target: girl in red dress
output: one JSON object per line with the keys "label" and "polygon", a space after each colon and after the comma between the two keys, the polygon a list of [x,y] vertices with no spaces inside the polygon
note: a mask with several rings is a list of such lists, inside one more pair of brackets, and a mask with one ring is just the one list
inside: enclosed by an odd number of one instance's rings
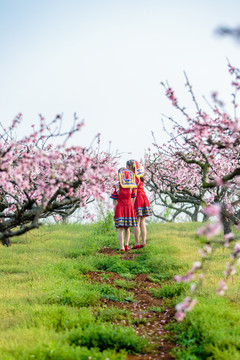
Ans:
{"label": "girl in red dress", "polygon": [[[143,184],[144,180],[139,163],[135,160],[131,160],[127,161],[127,168],[135,173],[135,179],[137,186],[137,192],[135,201],[134,206],[138,222],[138,227],[134,229],[135,241],[135,245],[131,249],[136,249],[144,247],[146,244],[146,237],[147,233],[145,221],[145,218],[152,215],[152,210],[151,210],[149,201],[145,193]],[[139,244],[140,231],[141,231],[142,244]]]}
{"label": "girl in red dress", "polygon": [[[114,213],[115,227],[118,228],[118,238],[121,251],[129,251],[129,244],[130,232],[129,227],[138,227],[137,220],[133,204],[133,200],[136,196],[135,189],[137,186],[135,182],[135,177],[133,172],[126,169],[126,168],[122,168],[118,170],[119,180],[114,186],[114,190],[110,197],[113,199],[114,209]],[[123,236],[123,232],[125,232],[124,236],[125,242],[125,247],[124,245]]]}

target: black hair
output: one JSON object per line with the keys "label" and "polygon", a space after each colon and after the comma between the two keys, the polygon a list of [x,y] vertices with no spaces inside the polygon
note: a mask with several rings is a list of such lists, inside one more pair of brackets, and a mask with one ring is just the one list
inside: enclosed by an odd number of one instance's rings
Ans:
{"label": "black hair", "polygon": [[[133,161],[134,160],[129,160],[126,162],[126,166],[129,167],[133,166],[134,170],[135,168],[135,166],[133,165],[135,165]],[[143,176],[141,176],[140,179],[143,183],[144,181],[145,180]]]}
{"label": "black hair", "polygon": [[132,160],[128,160],[126,163],[127,166],[129,167],[133,166],[133,161]]}

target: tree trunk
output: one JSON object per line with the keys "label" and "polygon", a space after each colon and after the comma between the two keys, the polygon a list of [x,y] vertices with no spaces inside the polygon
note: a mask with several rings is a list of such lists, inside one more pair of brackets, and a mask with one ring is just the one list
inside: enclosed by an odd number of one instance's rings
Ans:
{"label": "tree trunk", "polygon": [[199,206],[195,206],[194,209],[194,211],[192,215],[191,220],[197,222],[198,220]]}
{"label": "tree trunk", "polygon": [[203,217],[202,222],[204,223],[208,220],[208,216],[204,214],[203,213]]}
{"label": "tree trunk", "polygon": [[222,206],[222,213],[221,211],[222,220],[224,231],[224,235],[228,234],[232,232],[232,226],[233,224],[228,215],[229,215],[227,209],[226,211],[226,206],[224,203]]}
{"label": "tree trunk", "polygon": [[225,217],[222,221],[223,221],[224,235],[228,234],[232,232],[232,223],[230,219],[229,221],[229,219]]}
{"label": "tree trunk", "polygon": [[62,222],[65,226],[66,225],[68,224],[69,216],[70,215],[66,215],[64,216],[63,214],[62,218]]}
{"label": "tree trunk", "polygon": [[2,239],[2,244],[7,246],[7,247],[11,246],[11,240],[9,238],[6,238]]}

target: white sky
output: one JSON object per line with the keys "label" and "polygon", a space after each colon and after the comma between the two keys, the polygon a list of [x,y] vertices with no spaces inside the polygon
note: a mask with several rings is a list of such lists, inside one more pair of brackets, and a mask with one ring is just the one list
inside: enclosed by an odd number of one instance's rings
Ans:
{"label": "white sky", "polygon": [[172,110],[170,104],[165,98],[160,82],[166,80],[176,89],[179,97],[183,97],[185,106],[191,103],[183,93],[185,92],[183,70],[186,71],[197,94],[209,96],[210,92],[217,89],[224,94],[228,94],[230,79],[227,72],[226,57],[236,66],[240,66],[240,47],[231,39],[220,38],[213,33],[219,25],[235,26],[240,24],[240,0],[204,0],[200,1],[188,0],[84,0],[0,0],[0,121],[5,125],[9,124],[18,112],[23,112],[24,121],[21,132],[38,122],[38,114],[42,113],[49,121],[59,113],[64,113],[65,124],[71,124],[75,111],[81,119],[85,119],[85,127],[74,140],[77,145],[89,145],[95,134],[102,133],[102,150],[108,149],[108,141],[112,140],[112,148],[124,153],[121,166],[129,157],[140,159],[152,142],[151,130],[155,132],[157,139],[164,141],[164,134],[161,128],[161,113],[170,114]]}

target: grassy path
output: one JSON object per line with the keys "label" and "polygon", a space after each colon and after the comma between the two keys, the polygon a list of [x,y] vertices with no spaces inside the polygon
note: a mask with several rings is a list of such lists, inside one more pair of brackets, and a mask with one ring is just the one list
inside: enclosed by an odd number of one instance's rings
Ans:
{"label": "grassy path", "polygon": [[[146,250],[142,249],[133,253],[120,254],[117,250],[116,232],[102,233],[98,227],[73,225],[65,226],[60,225],[43,227],[20,238],[16,238],[11,248],[0,247],[0,348],[1,360],[73,360],[77,359],[88,360],[115,360],[173,358],[167,353],[174,345],[165,338],[164,324],[168,322],[170,317],[167,305],[152,292],[160,287],[156,266],[156,261],[152,264]],[[147,274],[155,275],[151,279]]]}
{"label": "grassy path", "polygon": [[[148,274],[138,274],[134,276],[133,280],[124,281],[122,277],[116,273],[111,272],[107,273],[92,272],[88,273],[91,281],[102,283],[106,282],[120,289],[123,287],[132,291],[134,295],[135,302],[130,302],[126,303],[120,302],[115,302],[110,300],[104,299],[102,303],[106,306],[116,306],[120,309],[127,309],[130,313],[130,319],[123,319],[125,325],[132,325],[138,335],[148,338],[151,345],[149,347],[149,352],[141,355],[128,355],[126,359],[131,360],[140,359],[144,360],[165,359],[173,359],[169,352],[174,348],[174,343],[168,339],[169,331],[164,328],[173,317],[174,313],[173,309],[168,309],[163,300],[155,297],[151,294],[151,290],[157,290],[161,286],[150,281]],[[121,261],[132,260],[141,255],[141,250],[132,252],[120,254]],[[117,255],[117,252],[113,249],[105,247],[99,251],[107,256],[112,256]]]}
{"label": "grassy path", "polygon": [[[172,359],[174,354],[176,359],[187,360],[207,359],[212,360],[240,360],[240,285],[240,275],[234,276],[229,284],[229,289],[225,297],[220,297],[214,293],[229,255],[229,249],[215,251],[211,262],[207,262],[208,271],[204,283],[197,296],[198,304],[185,321],[179,324],[172,320],[174,306],[188,294],[188,286],[172,282],[173,275],[185,273],[195,260],[199,260],[198,249],[201,241],[195,236],[199,224],[152,224],[148,226],[148,244],[145,248],[129,253],[120,254],[117,249],[117,233],[111,229],[108,233],[101,223],[93,226],[67,225],[46,226],[15,240],[11,248],[0,247],[0,360],[99,360]],[[171,351],[177,343],[177,350]]]}

